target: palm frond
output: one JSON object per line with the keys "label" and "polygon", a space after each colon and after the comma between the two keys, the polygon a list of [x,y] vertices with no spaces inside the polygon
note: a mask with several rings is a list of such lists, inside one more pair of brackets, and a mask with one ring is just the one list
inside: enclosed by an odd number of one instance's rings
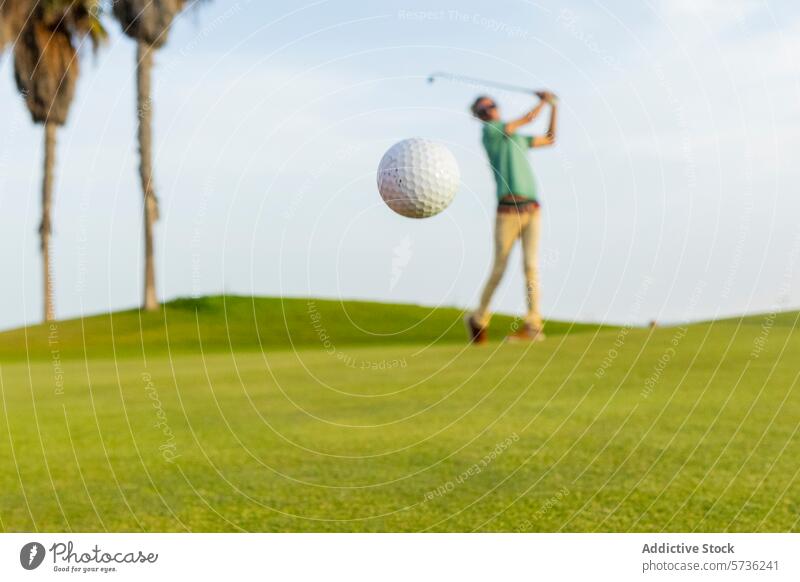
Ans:
{"label": "palm frond", "polygon": [[88,37],[96,50],[107,38],[108,34],[102,22],[104,7],[102,0],[41,0],[42,17],[45,22],[55,29],[65,30],[72,37]]}
{"label": "palm frond", "polygon": [[29,19],[34,5],[31,0],[0,0],[0,53],[2,53],[6,46],[16,42],[22,30]]}
{"label": "palm frond", "polygon": [[106,39],[107,34],[101,20],[103,5],[101,0],[0,0],[5,2],[14,1],[21,5],[28,1],[29,10],[14,47],[14,63],[16,83],[35,122],[65,124],[73,97],[79,72],[78,46],[81,40],[88,37],[95,49]]}
{"label": "palm frond", "polygon": [[121,25],[124,33],[134,39],[144,42],[158,49],[166,43],[170,28],[175,18],[187,4],[187,0],[114,0],[112,10],[114,15]]}

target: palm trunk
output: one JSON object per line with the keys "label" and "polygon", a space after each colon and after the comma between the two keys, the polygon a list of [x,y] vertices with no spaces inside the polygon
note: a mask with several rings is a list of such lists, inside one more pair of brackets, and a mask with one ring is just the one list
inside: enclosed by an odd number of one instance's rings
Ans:
{"label": "palm trunk", "polygon": [[45,142],[42,195],[42,216],[39,231],[43,270],[44,298],[44,319],[46,323],[55,320],[55,311],[53,293],[53,286],[50,255],[50,241],[52,232],[51,219],[52,196],[55,164],[55,155],[57,131],[57,125],[52,122],[46,122],[44,126]]}
{"label": "palm trunk", "polygon": [[154,225],[158,218],[158,205],[153,180],[152,157],[152,114],[151,81],[153,62],[153,48],[144,42],[139,40],[137,55],[138,60],[137,74],[138,137],[140,156],[140,178],[144,201],[144,309],[150,311],[158,309],[158,302],[156,294],[154,248]]}

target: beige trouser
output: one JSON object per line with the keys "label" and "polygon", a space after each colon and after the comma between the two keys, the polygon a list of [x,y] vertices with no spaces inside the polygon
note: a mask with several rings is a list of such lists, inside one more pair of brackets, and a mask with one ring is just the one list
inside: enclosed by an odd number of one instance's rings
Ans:
{"label": "beige trouser", "polygon": [[488,326],[491,315],[489,307],[493,295],[503,277],[511,250],[517,239],[521,238],[528,310],[524,322],[536,329],[541,329],[542,321],[539,309],[540,292],[539,287],[538,258],[537,254],[540,231],[541,212],[538,208],[530,212],[522,212],[498,213],[495,228],[495,252],[493,268],[483,291],[478,309],[473,314],[474,321],[482,326]]}

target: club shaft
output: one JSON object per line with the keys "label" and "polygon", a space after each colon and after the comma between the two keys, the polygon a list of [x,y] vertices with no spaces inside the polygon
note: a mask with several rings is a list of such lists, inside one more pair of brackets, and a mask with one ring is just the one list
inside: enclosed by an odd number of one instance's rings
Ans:
{"label": "club shaft", "polygon": [[503,83],[472,77],[441,72],[433,73],[429,78],[432,81],[436,79],[441,79],[464,83],[468,84],[495,88],[512,92],[518,92],[528,94],[533,94],[537,92],[536,90],[516,85]]}

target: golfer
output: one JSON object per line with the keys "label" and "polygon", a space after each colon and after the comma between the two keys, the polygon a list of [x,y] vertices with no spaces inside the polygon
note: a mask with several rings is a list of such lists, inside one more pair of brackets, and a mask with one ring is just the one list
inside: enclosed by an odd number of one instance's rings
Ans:
{"label": "golfer", "polygon": [[[487,331],[491,315],[489,310],[491,299],[501,280],[506,268],[509,255],[515,242],[521,238],[528,310],[522,327],[506,338],[513,341],[542,341],[544,337],[539,305],[540,298],[537,250],[540,233],[540,208],[534,176],[527,158],[527,149],[555,144],[557,120],[557,98],[551,92],[539,92],[540,101],[532,110],[518,119],[508,122],[502,122],[499,108],[492,98],[485,96],[477,97],[471,108],[473,115],[483,122],[482,142],[487,154],[496,182],[498,203],[494,237],[494,262],[491,273],[485,285],[477,310],[467,316],[466,321],[471,341],[477,345],[488,341]],[[549,128],[544,136],[527,136],[517,133],[519,129],[533,121],[546,106],[550,107]]]}

